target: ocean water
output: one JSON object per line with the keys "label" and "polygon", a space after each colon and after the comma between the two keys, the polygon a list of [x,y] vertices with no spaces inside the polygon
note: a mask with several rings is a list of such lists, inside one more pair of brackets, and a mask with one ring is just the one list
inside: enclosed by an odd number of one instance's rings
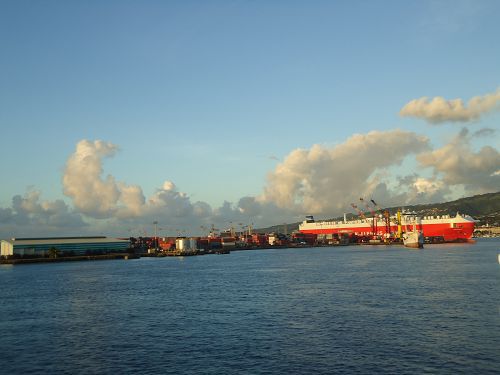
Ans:
{"label": "ocean water", "polygon": [[192,257],[82,262],[9,266],[0,265],[0,372],[7,374],[116,374],[131,373],[154,374],[309,374],[354,373],[362,374],[389,373],[397,374],[446,373],[484,374],[500,372],[500,266],[497,259],[500,248],[500,240],[485,239],[473,244],[428,245],[422,250],[411,250],[400,247],[370,246],[242,251],[229,254]]}

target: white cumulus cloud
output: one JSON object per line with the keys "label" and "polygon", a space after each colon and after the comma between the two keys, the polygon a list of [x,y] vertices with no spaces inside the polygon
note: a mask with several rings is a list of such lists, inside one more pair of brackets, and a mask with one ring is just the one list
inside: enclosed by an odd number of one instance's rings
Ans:
{"label": "white cumulus cloud", "polygon": [[471,194],[475,194],[498,191],[500,186],[500,176],[496,173],[500,168],[500,153],[494,148],[490,146],[485,146],[475,153],[470,144],[471,136],[467,129],[463,129],[451,142],[440,148],[422,154],[417,157],[422,167],[428,167],[433,168],[435,175],[441,178],[444,184],[452,186],[459,185],[463,185],[466,191]]}
{"label": "white cumulus cloud", "polygon": [[129,185],[123,181],[118,181],[110,174],[104,176],[103,162],[104,158],[114,156],[118,148],[116,145],[99,140],[95,141],[83,140],[76,145],[76,150],[68,159],[63,177],[64,193],[71,198],[76,209],[90,218],[107,220],[112,222],[123,221],[133,225],[143,225],[155,220],[186,225],[202,222],[212,214],[212,209],[206,202],[192,202],[187,194],[179,191],[174,183],[168,180],[148,198],[145,197],[142,188],[137,185]]}
{"label": "white cumulus cloud", "polygon": [[500,108],[500,88],[496,92],[474,97],[465,105],[462,99],[454,99],[448,100],[442,97],[436,97],[432,98],[424,97],[412,100],[405,105],[400,111],[400,115],[406,117],[414,117],[423,119],[430,123],[435,124],[446,122],[468,122],[478,120],[484,114]]}
{"label": "white cumulus cloud", "polygon": [[268,182],[259,200],[265,202],[272,202],[281,208],[291,208],[303,212],[317,213],[334,212],[338,213],[352,202],[358,200],[360,196],[370,195],[380,182],[380,178],[376,172],[383,171],[387,168],[399,164],[409,155],[424,151],[429,147],[427,138],[414,133],[401,130],[391,131],[373,131],[366,134],[357,134],[352,136],[343,143],[331,148],[315,145],[310,149],[298,149],[291,152],[268,176]]}
{"label": "white cumulus cloud", "polygon": [[112,156],[116,153],[117,147],[110,143],[98,140],[93,142],[86,140],[82,140],[77,144],[75,153],[68,159],[63,178],[64,194],[72,199],[75,206],[81,212],[94,217],[107,217],[115,212],[117,203],[120,196],[120,190],[114,178],[110,174],[105,178],[100,178],[103,172],[102,163],[102,158]]}
{"label": "white cumulus cloud", "polygon": [[49,234],[58,235],[62,231],[78,234],[87,224],[79,213],[74,212],[63,200],[45,201],[41,201],[41,192],[34,189],[30,189],[23,195],[15,195],[12,199],[11,206],[6,208],[0,208],[0,236],[5,237],[27,237],[37,235],[45,236]]}

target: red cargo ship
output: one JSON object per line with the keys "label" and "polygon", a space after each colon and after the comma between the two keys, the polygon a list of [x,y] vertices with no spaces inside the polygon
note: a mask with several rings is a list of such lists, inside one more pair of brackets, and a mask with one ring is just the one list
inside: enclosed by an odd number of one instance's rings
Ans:
{"label": "red cargo ship", "polygon": [[[398,226],[396,216],[390,218],[390,224],[386,225],[383,218],[375,219],[375,225],[373,225],[374,218],[367,218],[362,220],[342,221],[315,221],[312,216],[307,216],[305,220],[299,226],[299,231],[303,233],[326,234],[339,234],[344,233],[352,235],[365,236],[373,235],[386,236],[393,235],[398,232]],[[471,216],[458,214],[454,218],[449,215],[437,216],[438,217],[427,216],[417,219],[416,224],[416,229],[422,232],[425,237],[441,238],[446,242],[468,241],[472,237],[476,222]],[[401,216],[401,225],[403,232],[408,228],[412,227],[416,216],[403,213]]]}

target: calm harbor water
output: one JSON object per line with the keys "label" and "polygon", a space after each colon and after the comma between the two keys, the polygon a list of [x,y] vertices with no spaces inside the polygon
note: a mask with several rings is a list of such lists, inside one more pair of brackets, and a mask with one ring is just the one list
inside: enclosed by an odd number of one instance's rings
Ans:
{"label": "calm harbor water", "polygon": [[228,374],[297,373],[301,374],[360,373],[498,373],[500,369],[500,265],[496,259],[500,249],[500,240],[484,239],[472,244],[429,245],[423,250],[410,250],[400,247],[371,246],[245,251],[217,256],[61,263],[11,266],[0,265],[0,372],[5,373],[63,373]]}

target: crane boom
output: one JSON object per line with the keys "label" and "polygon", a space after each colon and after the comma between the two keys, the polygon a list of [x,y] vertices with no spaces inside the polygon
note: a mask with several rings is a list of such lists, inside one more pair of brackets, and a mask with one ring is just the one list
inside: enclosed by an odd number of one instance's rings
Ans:
{"label": "crane boom", "polygon": [[361,197],[360,200],[364,205],[370,212],[374,217],[375,213],[372,207],[370,207],[366,201]]}
{"label": "crane boom", "polygon": [[360,200],[370,212],[372,215],[372,231],[373,235],[376,235],[377,229],[377,219],[376,214],[372,207],[370,207],[366,201],[361,197],[360,196]]}
{"label": "crane boom", "polygon": [[353,203],[351,203],[351,205],[357,212],[360,217],[364,220],[366,220],[366,217],[362,211]]}

